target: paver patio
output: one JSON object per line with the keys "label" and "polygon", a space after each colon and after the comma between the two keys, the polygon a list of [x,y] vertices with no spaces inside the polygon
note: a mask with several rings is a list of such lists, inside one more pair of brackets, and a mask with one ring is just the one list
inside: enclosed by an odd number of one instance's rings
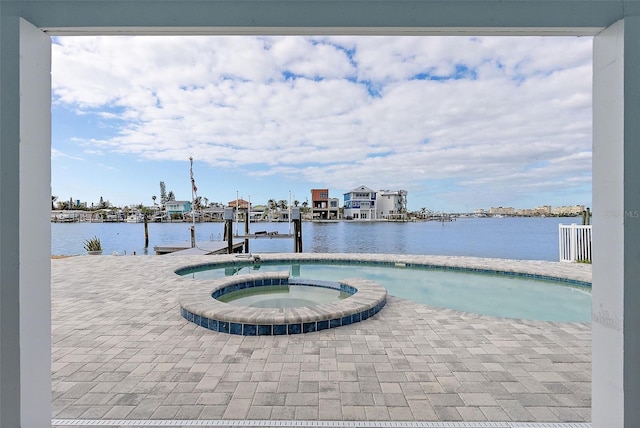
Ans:
{"label": "paver patio", "polygon": [[[435,308],[390,296],[384,309],[372,318],[356,324],[312,333],[284,336],[241,336],[217,333],[198,326],[181,318],[178,301],[180,292],[188,288],[191,280],[174,275],[175,268],[226,256],[83,256],[52,260],[52,418],[94,420],[120,419],[135,420],[290,420],[351,421],[478,421],[589,422],[591,408],[591,324],[545,322],[504,319]],[[440,264],[524,271],[590,281],[591,268],[584,265],[449,257],[367,255],[362,258],[423,261]]]}

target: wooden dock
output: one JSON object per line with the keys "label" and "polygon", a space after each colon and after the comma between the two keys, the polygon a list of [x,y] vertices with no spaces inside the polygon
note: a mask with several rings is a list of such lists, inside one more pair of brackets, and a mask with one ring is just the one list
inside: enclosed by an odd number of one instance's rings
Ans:
{"label": "wooden dock", "polygon": [[[177,255],[201,255],[226,254],[227,252],[228,245],[226,241],[208,241],[196,242],[196,247],[192,248],[189,240],[181,242],[164,245],[153,246],[156,255],[162,255],[166,254]],[[236,253],[242,252],[244,246],[244,242],[234,240],[233,245],[233,252]]]}
{"label": "wooden dock", "polygon": [[275,232],[257,232],[257,233],[242,235],[234,235],[234,238],[245,239],[276,239],[281,238],[290,239],[295,236],[292,234],[282,234]]}

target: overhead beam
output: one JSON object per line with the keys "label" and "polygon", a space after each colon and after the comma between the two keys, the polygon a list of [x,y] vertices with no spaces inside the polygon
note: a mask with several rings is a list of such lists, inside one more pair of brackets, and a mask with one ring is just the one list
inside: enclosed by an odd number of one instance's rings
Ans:
{"label": "overhead beam", "polygon": [[640,8],[639,1],[583,0],[556,0],[550,1],[528,0],[311,0],[298,1],[282,0],[199,0],[167,1],[129,0],[125,1],[103,0],[51,0],[45,1],[7,0],[19,4],[20,15],[41,29],[53,35],[86,34],[377,34],[448,34],[571,35],[592,35],[630,13],[636,13]]}

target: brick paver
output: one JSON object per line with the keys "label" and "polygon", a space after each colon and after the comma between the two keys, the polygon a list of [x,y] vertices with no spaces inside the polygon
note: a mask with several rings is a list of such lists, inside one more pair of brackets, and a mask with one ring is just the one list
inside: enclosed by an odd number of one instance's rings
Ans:
{"label": "brick paver", "polygon": [[[190,323],[180,316],[178,301],[180,292],[189,288],[190,279],[177,277],[172,271],[181,266],[209,261],[212,256],[84,256],[52,260],[52,356],[53,418],[119,419],[216,419],[490,421],[582,422],[590,420],[591,338],[590,324],[544,322],[502,319],[435,308],[390,296],[384,310],[364,322],[314,333],[273,337],[245,337],[213,332]],[[428,262],[438,264],[523,271],[590,281],[590,266],[569,264],[447,257],[366,255],[362,258]],[[331,255],[331,257],[352,257],[356,255]]]}

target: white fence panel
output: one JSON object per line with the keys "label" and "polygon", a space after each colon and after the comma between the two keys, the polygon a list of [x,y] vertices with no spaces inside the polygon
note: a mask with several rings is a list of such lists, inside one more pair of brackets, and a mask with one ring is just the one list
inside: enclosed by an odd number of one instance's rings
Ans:
{"label": "white fence panel", "polygon": [[559,257],[561,262],[574,262],[579,261],[588,262],[592,261],[592,225],[579,225],[575,224],[567,225],[559,224]]}

